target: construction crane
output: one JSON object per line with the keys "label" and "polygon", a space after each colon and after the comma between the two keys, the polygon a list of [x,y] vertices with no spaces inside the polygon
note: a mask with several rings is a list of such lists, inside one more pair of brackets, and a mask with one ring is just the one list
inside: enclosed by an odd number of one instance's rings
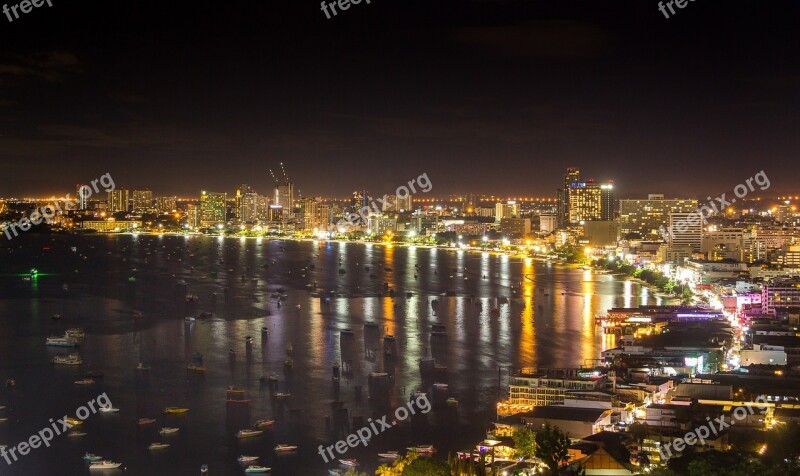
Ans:
{"label": "construction crane", "polygon": [[281,170],[285,179],[286,183],[289,183],[291,181],[286,173],[283,162],[280,163]]}
{"label": "construction crane", "polygon": [[269,169],[269,171],[275,184],[277,185],[279,183],[272,169]]}

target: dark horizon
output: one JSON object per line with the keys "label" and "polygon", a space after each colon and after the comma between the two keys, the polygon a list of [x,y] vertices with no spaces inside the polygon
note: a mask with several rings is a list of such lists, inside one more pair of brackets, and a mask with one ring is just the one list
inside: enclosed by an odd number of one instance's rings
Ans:
{"label": "dark horizon", "polygon": [[701,198],[727,192],[762,169],[773,180],[767,195],[797,194],[798,106],[798,3],[692,2],[667,20],[653,2],[546,2],[486,0],[426,2],[371,0],[327,20],[318,1],[220,5],[205,2],[188,6],[149,2],[52,2],[10,21],[1,15],[0,82],[0,164],[4,173],[0,196],[50,196],[110,172],[119,188],[149,188],[157,195],[195,196],[202,189],[230,192],[243,182],[264,193],[271,188],[270,167],[278,173],[280,161],[303,195],[344,196],[356,189],[390,190],[425,172],[433,183],[432,197],[460,193],[554,196],[566,166],[579,166],[586,177],[615,181],[619,197],[645,197],[648,193]]}

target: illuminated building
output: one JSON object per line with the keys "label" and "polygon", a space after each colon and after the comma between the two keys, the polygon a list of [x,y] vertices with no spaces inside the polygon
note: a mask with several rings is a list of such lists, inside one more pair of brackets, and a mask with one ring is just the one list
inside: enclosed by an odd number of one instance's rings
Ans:
{"label": "illuminated building", "polygon": [[282,208],[284,214],[284,218],[288,218],[291,213],[293,213],[294,207],[294,189],[293,182],[287,181],[283,184],[276,185],[274,189],[274,203]]}
{"label": "illuminated building", "polygon": [[800,278],[796,277],[790,278],[777,278],[762,286],[762,306],[764,314],[775,314],[776,311],[794,309],[800,308]]}
{"label": "illuminated building", "polygon": [[196,204],[187,204],[187,226],[194,229],[201,227],[202,213],[200,206]]}
{"label": "illuminated building", "polygon": [[169,213],[177,209],[177,200],[175,196],[167,196],[163,197],[156,197],[156,210],[160,213]]}
{"label": "illuminated building", "polygon": [[674,247],[684,247],[689,246],[695,251],[700,251],[702,246],[703,223],[699,214],[696,212],[692,213],[669,213],[669,226],[666,231],[668,244]]}
{"label": "illuminated building", "polygon": [[200,207],[201,213],[201,219],[200,226],[204,228],[226,223],[226,193],[210,192],[204,190],[201,193]]}
{"label": "illuminated building", "polygon": [[698,200],[684,199],[664,199],[663,194],[649,194],[647,199],[620,199],[620,234],[638,233],[645,237],[659,234],[659,229],[668,227],[670,213],[691,213],[696,211],[698,207]]}
{"label": "illuminated building", "polygon": [[580,182],[580,168],[567,168],[564,177],[564,184],[563,188],[558,189],[557,204],[558,227],[561,228],[569,226],[570,220],[570,188],[572,183]]}
{"label": "illuminated building", "polygon": [[84,195],[82,191],[84,187],[90,187],[87,185],[80,185],[80,184],[76,186],[78,201],[78,210],[84,211],[88,209],[88,197]]}
{"label": "illuminated building", "polygon": [[612,221],[614,218],[614,212],[613,208],[614,200],[614,187],[611,182],[605,183],[597,183],[590,180],[586,182],[573,182],[570,186],[568,194],[569,196],[569,223],[573,225],[588,221]]}
{"label": "illuminated building", "polygon": [[129,211],[129,191],[125,189],[116,189],[108,192],[108,202],[107,209],[110,213],[125,212]]}
{"label": "illuminated building", "polygon": [[514,201],[509,201],[506,203],[496,203],[495,208],[495,220],[498,224],[505,218],[519,218],[519,205]]}
{"label": "illuminated building", "polygon": [[141,213],[146,212],[151,210],[153,205],[153,196],[152,191],[148,190],[133,190],[132,193],[132,199],[133,205],[132,210],[137,213]]}

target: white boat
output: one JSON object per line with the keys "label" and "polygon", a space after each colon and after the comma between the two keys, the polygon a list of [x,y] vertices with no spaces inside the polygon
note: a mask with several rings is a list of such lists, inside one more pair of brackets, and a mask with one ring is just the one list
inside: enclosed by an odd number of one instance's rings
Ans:
{"label": "white boat", "polygon": [[83,457],[83,460],[92,462],[101,460],[104,459],[100,456],[90,453],[87,452]]}
{"label": "white boat", "polygon": [[263,432],[264,431],[259,430],[255,430],[245,429],[237,432],[237,437],[240,438],[244,438],[260,436]]}
{"label": "white boat", "polygon": [[170,445],[166,443],[165,443],[154,442],[149,445],[148,449],[151,450],[156,450],[165,449],[169,447]]}
{"label": "white boat", "polygon": [[69,337],[66,336],[62,337],[48,337],[46,340],[46,345],[50,346],[63,347],[77,347],[78,345],[74,340]]}
{"label": "white boat", "polygon": [[66,330],[65,335],[66,338],[80,339],[85,337],[85,333],[83,329],[79,328],[71,328]]}
{"label": "white boat", "polygon": [[279,380],[277,374],[273,373],[271,373],[269,377],[269,380],[274,382]]}
{"label": "white boat", "polygon": [[268,427],[273,425],[275,420],[265,420],[261,419],[263,420],[257,420],[255,423],[255,428],[261,428]]}
{"label": "white boat", "polygon": [[101,406],[99,409],[100,412],[107,413],[115,413],[119,412],[119,409],[111,406]]}
{"label": "white boat", "polygon": [[339,461],[342,465],[350,467],[358,467],[359,463],[354,459],[340,459]]}
{"label": "white boat", "polygon": [[79,438],[87,435],[87,433],[78,431],[71,431],[67,433],[67,436],[71,438]]}
{"label": "white boat", "polygon": [[436,452],[436,449],[432,446],[434,445],[418,445],[418,446],[406,448],[410,451],[415,451],[419,453],[426,454],[431,454]]}
{"label": "white boat", "polygon": [[156,419],[150,418],[141,418],[137,420],[137,425],[142,426],[152,424],[156,422]]}
{"label": "white boat", "polygon": [[136,368],[136,370],[142,371],[146,371],[150,370],[150,368],[149,366],[145,366],[143,363],[139,362]]}
{"label": "white boat", "polygon": [[253,465],[251,465],[245,469],[245,473],[248,474],[261,474],[266,473],[271,471],[271,469],[272,468]]}
{"label": "white boat", "polygon": [[96,383],[95,380],[91,379],[83,379],[73,382],[77,385],[92,385]]}
{"label": "white boat", "polygon": [[179,432],[179,428],[168,427],[164,427],[160,429],[159,433],[162,435],[173,434]]}
{"label": "white boat", "polygon": [[122,463],[117,463],[112,461],[106,460],[101,461],[92,462],[89,467],[90,470],[101,470],[116,469],[120,467]]}
{"label": "white boat", "polygon": [[273,395],[275,395],[275,398],[282,399],[291,397],[291,393],[281,392],[277,392]]}
{"label": "white boat", "polygon": [[259,460],[259,456],[250,456],[240,455],[236,460],[240,463],[246,463],[255,462]]}
{"label": "white boat", "polygon": [[291,452],[296,451],[298,447],[293,445],[278,444],[275,448],[274,447],[275,452],[280,453]]}
{"label": "white boat", "polygon": [[378,457],[380,458],[387,459],[392,459],[392,460],[396,459],[400,457],[400,455],[398,451],[388,451],[384,453],[378,453]]}
{"label": "white boat", "polygon": [[79,355],[74,354],[66,356],[55,356],[52,360],[53,364],[70,365],[82,365],[82,360]]}

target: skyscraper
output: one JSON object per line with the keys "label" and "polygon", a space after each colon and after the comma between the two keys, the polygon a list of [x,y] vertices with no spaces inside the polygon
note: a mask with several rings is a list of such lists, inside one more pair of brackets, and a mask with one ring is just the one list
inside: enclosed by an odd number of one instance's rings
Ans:
{"label": "skyscraper", "polygon": [[563,188],[559,189],[557,198],[558,202],[557,211],[559,222],[559,227],[561,228],[569,226],[571,220],[570,213],[571,202],[570,201],[570,194],[571,184],[578,182],[580,182],[580,168],[567,168],[564,177],[564,183]]}
{"label": "skyscraper", "polygon": [[283,184],[276,184],[274,191],[274,203],[283,208],[284,217],[286,218],[294,211],[294,189],[293,182],[288,180]]}
{"label": "skyscraper", "polygon": [[215,226],[219,224],[224,224],[226,220],[226,193],[209,192],[205,190],[201,192],[201,201],[200,205],[201,211],[201,227],[207,227]]}
{"label": "skyscraper", "polygon": [[110,213],[125,212],[129,211],[129,191],[125,189],[116,189],[108,192],[108,200],[107,209]]}
{"label": "skyscraper", "polygon": [[160,213],[169,213],[177,209],[177,198],[174,196],[167,196],[163,197],[156,197],[156,210]]}
{"label": "skyscraper", "polygon": [[609,183],[600,184],[590,180],[585,182],[573,182],[570,186],[569,193],[569,223],[572,225],[577,225],[587,221],[613,221],[613,184]]}
{"label": "skyscraper", "polygon": [[151,210],[153,206],[153,196],[152,191],[148,190],[133,190],[132,195],[133,206],[132,208],[134,212],[141,213],[146,212]]}

